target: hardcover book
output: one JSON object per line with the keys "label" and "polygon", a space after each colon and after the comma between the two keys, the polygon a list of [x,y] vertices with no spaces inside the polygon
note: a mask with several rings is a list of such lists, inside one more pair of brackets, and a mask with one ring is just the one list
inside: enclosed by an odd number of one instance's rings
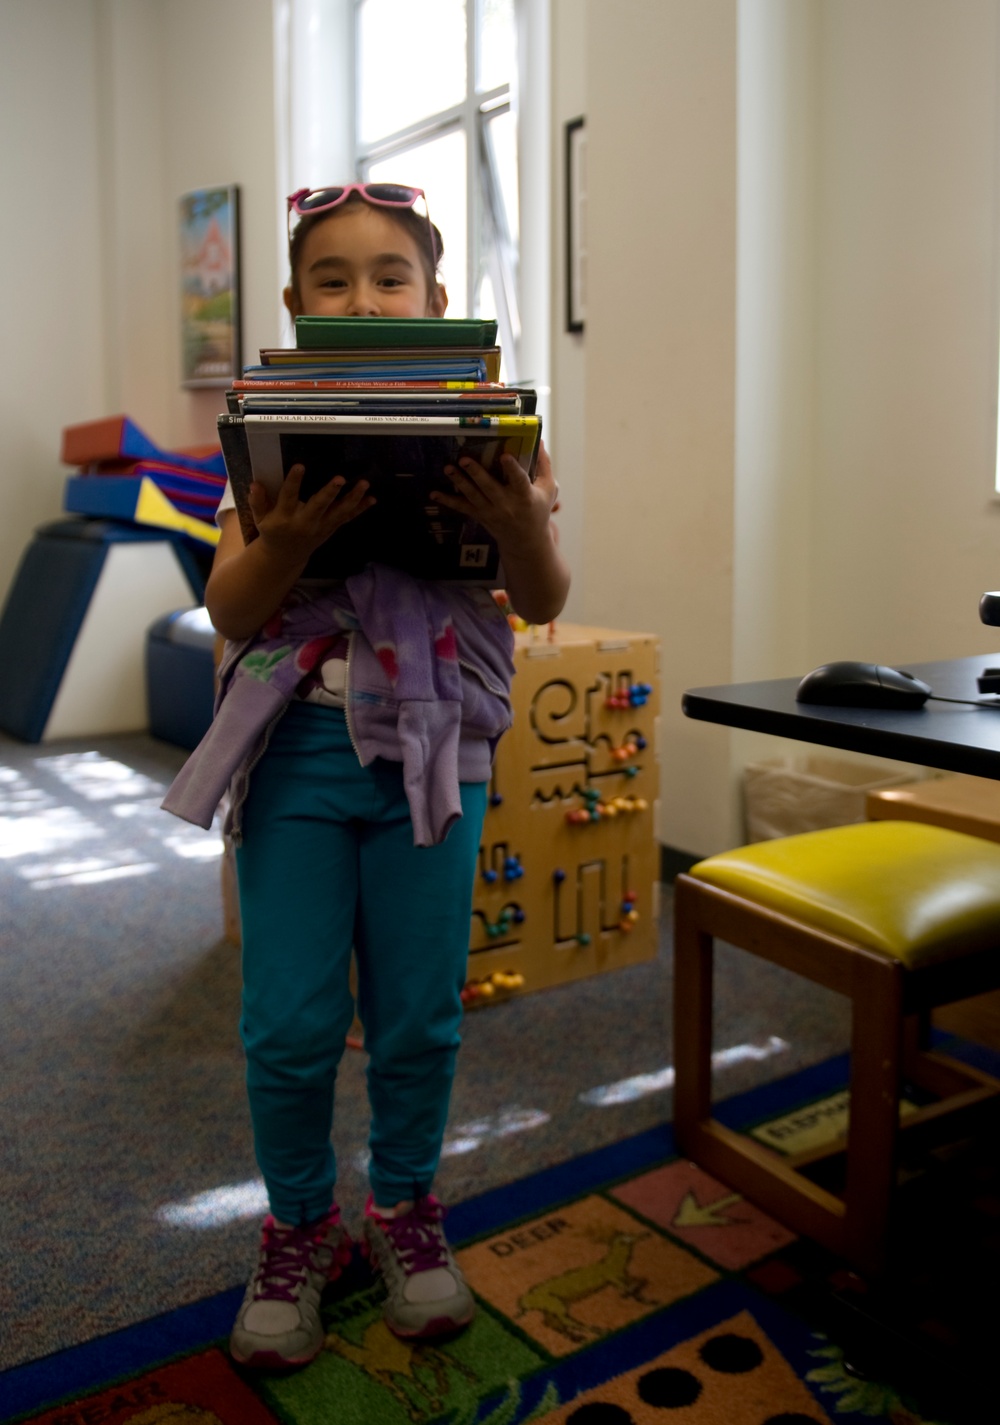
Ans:
{"label": "hardcover book", "polygon": [[260,396],[247,396],[228,401],[228,408],[245,415],[259,413],[280,414],[313,413],[373,415],[384,414],[404,415],[479,416],[506,414],[515,415],[528,414],[515,395],[491,400],[458,401],[403,393],[395,397],[381,395],[376,399],[358,399],[307,395],[294,399],[273,393],[266,393]]}
{"label": "hardcover book", "polygon": [[[244,368],[244,377],[321,376],[355,379],[399,379],[408,377],[416,379],[499,381],[501,354],[498,346],[438,346],[386,345],[329,348],[302,350],[295,348],[266,348],[260,350],[260,365]],[[388,319],[365,318],[372,327]]]}
{"label": "hardcover book", "polygon": [[312,556],[302,577],[340,580],[376,561],[392,565],[421,578],[502,588],[503,574],[495,539],[481,526],[431,499],[432,492],[451,489],[443,469],[467,453],[498,479],[505,479],[499,457],[511,453],[533,478],[541,430],[540,419],[533,415],[467,416],[309,413],[220,414],[217,424],[245,541],[257,537],[249,505],[249,485],[256,478],[274,496],[293,464],[303,464],[306,472],[301,494],[304,500],[339,473],[351,484],[366,478],[377,504],[341,528]]}
{"label": "hardcover book", "polygon": [[348,317],[300,316],[295,319],[296,347],[302,349],[347,347],[358,348],[399,347],[493,347],[497,337],[497,321],[474,318],[444,318],[440,317],[408,318],[383,317],[374,322],[370,317]]}

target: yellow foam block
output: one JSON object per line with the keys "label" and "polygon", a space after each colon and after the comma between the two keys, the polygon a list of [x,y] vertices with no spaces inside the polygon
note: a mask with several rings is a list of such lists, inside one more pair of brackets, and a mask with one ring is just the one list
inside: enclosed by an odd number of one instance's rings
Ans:
{"label": "yellow foam block", "polygon": [[210,545],[218,544],[221,532],[217,527],[181,513],[147,475],[142,479],[134,515],[135,522],[182,532],[195,539]]}

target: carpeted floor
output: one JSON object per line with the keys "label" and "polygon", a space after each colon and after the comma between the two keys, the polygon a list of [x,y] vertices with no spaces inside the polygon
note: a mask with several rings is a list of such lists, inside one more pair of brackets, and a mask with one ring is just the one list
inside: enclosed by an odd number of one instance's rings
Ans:
{"label": "carpeted floor", "polygon": [[[449,1341],[404,1344],[387,1331],[381,1317],[382,1291],[359,1256],[325,1295],[323,1348],[313,1363],[293,1373],[240,1371],[228,1358],[226,1339],[239,1288],[0,1375],[0,1418],[49,1425],[336,1425],[558,1425],[650,1425],[667,1418],[699,1425],[835,1425],[877,1421],[890,1425],[985,1425],[996,1418],[993,1352],[997,1312],[969,1291],[977,1274],[993,1275],[1000,1264],[994,1227],[1000,1156],[992,1145],[967,1145],[957,1158],[911,1160],[899,1212],[900,1237],[889,1285],[869,1291],[834,1258],[803,1241],[691,1163],[674,1155],[668,1124],[457,1204],[449,1230],[480,1308],[470,1329]],[[837,1132],[848,1064],[843,1056],[727,1100],[718,1111],[729,1126],[770,1140]],[[952,1050],[997,1073],[999,1059],[959,1044]]]}
{"label": "carpeted floor", "polygon": [[[238,952],[222,940],[218,840],[158,811],[162,790],[185,758],[178,749],[137,736],[31,747],[0,737],[0,1140],[4,1231],[0,1243],[0,1368],[31,1360],[233,1288],[251,1267],[263,1204],[251,1147],[237,1034]],[[448,1201],[461,1201],[661,1125],[671,1116],[669,897],[656,961],[469,1014],[437,1191]],[[846,1009],[838,998],[725,948],[720,957],[716,1029],[719,1096],[738,1093],[829,1057],[847,1045]],[[363,1199],[367,1121],[361,1053],[347,1053],[338,1085],[339,1195],[349,1224],[356,1223]]]}

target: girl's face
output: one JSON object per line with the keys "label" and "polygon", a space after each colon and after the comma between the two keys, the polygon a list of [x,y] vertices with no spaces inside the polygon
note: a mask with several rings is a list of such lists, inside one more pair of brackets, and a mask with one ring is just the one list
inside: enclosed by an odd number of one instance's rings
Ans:
{"label": "girl's face", "polygon": [[447,308],[447,296],[442,285],[429,283],[421,254],[412,236],[385,211],[364,202],[349,202],[310,229],[300,253],[297,270],[297,291],[288,286],[284,293],[285,304],[292,316],[334,316],[441,317]]}

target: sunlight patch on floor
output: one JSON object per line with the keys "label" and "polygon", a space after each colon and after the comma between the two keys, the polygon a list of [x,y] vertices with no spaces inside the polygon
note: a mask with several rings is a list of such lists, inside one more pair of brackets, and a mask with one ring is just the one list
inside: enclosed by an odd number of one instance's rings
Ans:
{"label": "sunlight patch on floor", "polygon": [[[543,1126],[551,1121],[551,1115],[541,1110],[523,1109],[515,1105],[501,1109],[498,1113],[455,1126],[444,1142],[441,1152],[442,1159],[464,1155],[475,1151],[489,1142]],[[355,1155],[354,1164],[360,1173],[367,1173],[371,1159],[370,1151],[365,1150]]]}
{"label": "sunlight patch on floor", "polygon": [[113,815],[138,823],[144,833],[157,839],[168,851],[187,859],[212,859],[223,854],[224,848],[222,837],[217,825],[207,832],[201,827],[186,823],[163,811],[161,793],[154,797],[119,803],[111,808]]}
{"label": "sunlight patch on floor", "polygon": [[121,826],[122,845],[112,826],[98,824],[84,807],[67,804],[14,768],[0,765],[0,860],[14,861],[16,873],[35,890],[87,886],[152,874],[165,854],[194,862],[218,859],[225,851],[218,821],[211,831],[182,822],[160,808],[165,786],[121,762],[92,751],[36,758],[33,763],[41,778],[54,777],[72,797],[94,804],[100,802]]}
{"label": "sunlight patch on floor", "polygon": [[35,811],[53,804],[54,799],[50,794],[35,786],[19,772],[15,769],[7,766],[0,766],[0,818]]}
{"label": "sunlight patch on floor", "polygon": [[[658,1071],[634,1076],[586,1091],[579,1095],[579,1101],[589,1106],[606,1107],[631,1102],[652,1093],[665,1091],[673,1086],[675,1079],[674,1066],[667,1066]],[[748,1062],[760,1062],[790,1049],[789,1043],[776,1036],[770,1036],[763,1045],[743,1044],[718,1051],[712,1055],[712,1067],[717,1070]]]}
{"label": "sunlight patch on floor", "polygon": [[100,827],[72,807],[55,805],[38,812],[0,817],[0,859],[10,859],[29,856],[48,855],[87,840],[104,838]]}
{"label": "sunlight patch on floor", "polygon": [[269,1211],[268,1197],[263,1180],[259,1178],[245,1182],[227,1185],[200,1193],[182,1201],[166,1204],[157,1209],[155,1215],[156,1220],[166,1225],[200,1229],[222,1226],[232,1222],[261,1216]]}
{"label": "sunlight patch on floor", "polygon": [[498,1114],[484,1117],[468,1123],[456,1126],[452,1135],[444,1141],[441,1157],[457,1156],[474,1151],[487,1142],[543,1126],[549,1122],[551,1116],[543,1111],[512,1107],[501,1110]]}
{"label": "sunlight patch on floor", "polygon": [[192,827],[191,832],[197,831],[197,834],[174,834],[161,839],[165,848],[186,859],[209,860],[222,855],[224,850],[221,834],[210,835]]}
{"label": "sunlight patch on floor", "polygon": [[93,885],[111,881],[148,875],[159,869],[155,862],[129,861],[117,864],[111,864],[98,858],[92,858],[76,862],[50,863],[22,868],[21,873],[33,889],[40,890],[73,886]]}
{"label": "sunlight patch on floor", "polygon": [[127,796],[149,796],[156,793],[163,794],[166,790],[164,786],[123,763],[106,757],[95,751],[60,754],[35,760],[35,766],[56,776],[69,790],[89,801],[111,800]]}

